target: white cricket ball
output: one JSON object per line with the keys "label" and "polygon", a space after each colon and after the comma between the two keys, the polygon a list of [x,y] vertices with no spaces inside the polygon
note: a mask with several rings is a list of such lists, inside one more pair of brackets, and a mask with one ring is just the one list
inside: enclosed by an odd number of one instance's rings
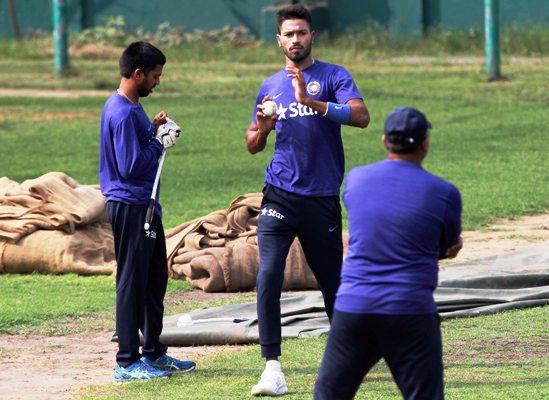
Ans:
{"label": "white cricket ball", "polygon": [[270,117],[271,116],[275,115],[275,114],[277,110],[277,106],[275,102],[270,100],[266,101],[262,104],[262,110],[265,115]]}

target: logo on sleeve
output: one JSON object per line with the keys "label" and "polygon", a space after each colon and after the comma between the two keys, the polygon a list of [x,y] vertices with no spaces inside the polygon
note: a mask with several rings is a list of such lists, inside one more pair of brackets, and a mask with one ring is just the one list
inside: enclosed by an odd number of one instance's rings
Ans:
{"label": "logo on sleeve", "polygon": [[318,94],[319,92],[320,94],[321,87],[320,83],[317,81],[312,81],[307,84],[306,89],[308,94],[313,96]]}

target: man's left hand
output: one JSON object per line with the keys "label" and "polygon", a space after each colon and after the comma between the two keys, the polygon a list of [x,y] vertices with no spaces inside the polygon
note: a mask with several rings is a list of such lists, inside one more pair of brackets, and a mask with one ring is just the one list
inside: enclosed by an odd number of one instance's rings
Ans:
{"label": "man's left hand", "polygon": [[302,73],[298,68],[294,67],[286,67],[287,76],[292,78],[292,85],[295,91],[295,97],[298,102],[302,104],[306,104],[308,98],[306,90],[306,86],[304,77]]}
{"label": "man's left hand", "polygon": [[463,240],[461,236],[460,236],[458,241],[459,242],[449,248],[448,249],[446,253],[447,258],[452,259],[456,257],[463,246]]}
{"label": "man's left hand", "polygon": [[172,120],[166,117],[165,116],[166,123],[161,125],[158,129],[156,133],[155,138],[163,145],[164,149],[167,149],[174,146],[178,137],[180,136],[181,132],[181,128]]}

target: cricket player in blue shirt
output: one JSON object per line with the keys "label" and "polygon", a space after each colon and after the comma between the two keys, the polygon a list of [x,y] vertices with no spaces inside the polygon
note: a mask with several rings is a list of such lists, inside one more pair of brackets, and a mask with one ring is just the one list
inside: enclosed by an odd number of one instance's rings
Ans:
{"label": "cricket player in blue shirt", "polygon": [[[161,217],[161,206],[157,204],[151,226],[147,231],[143,228],[148,205],[151,195],[160,157],[163,151],[175,145],[177,137],[175,130],[164,130],[161,126],[166,123],[167,114],[162,110],[151,122],[139,102],[139,98],[148,96],[159,83],[166,58],[160,50],[146,42],[134,42],[125,49],[119,61],[121,80],[119,88],[106,102],[103,109],[101,122],[99,166],[99,178],[101,190],[106,199],[107,209],[113,231],[117,264],[116,289],[116,328],[119,348],[116,358],[113,380],[117,382],[169,377],[172,373],[190,371],[195,368],[195,362],[178,360],[167,355],[167,347],[158,340],[162,330],[163,302],[167,286],[168,273],[165,238]],[[139,331],[143,333],[144,343],[140,354]]]}
{"label": "cricket player in blue shirt", "polygon": [[[288,391],[278,358],[281,354],[281,339],[280,300],[285,263],[290,246],[297,236],[324,297],[327,314],[331,318],[337,289],[339,285],[342,259],[341,214],[339,194],[344,172],[344,155],[341,134],[341,124],[364,128],[369,124],[369,115],[358,88],[345,68],[313,59],[311,50],[314,39],[309,11],[299,3],[278,11],[278,44],[284,52],[286,67],[264,81],[258,93],[251,122],[246,134],[247,148],[253,154],[265,149],[268,134],[274,129],[277,133],[273,158],[266,170],[264,194],[258,222],[259,268],[257,283],[257,305],[261,354],[267,360],[265,369],[257,385],[252,388],[252,395],[282,395]],[[273,100],[277,105],[276,115],[268,116],[262,111],[262,103]]]}
{"label": "cricket player in blue shirt", "polygon": [[326,348],[316,384],[314,398],[318,400],[342,400],[353,399],[365,375],[381,358],[385,360],[404,398],[408,400],[443,400],[443,373],[440,323],[433,295],[438,279],[438,259],[455,257],[462,247],[461,232],[461,196],[455,186],[424,170],[421,165],[428,152],[430,123],[420,111],[411,107],[402,107],[393,111],[385,121],[383,141],[389,156],[383,161],[353,169],[347,176],[343,197],[348,212],[350,243],[342,268],[341,284],[338,290],[334,314]]}

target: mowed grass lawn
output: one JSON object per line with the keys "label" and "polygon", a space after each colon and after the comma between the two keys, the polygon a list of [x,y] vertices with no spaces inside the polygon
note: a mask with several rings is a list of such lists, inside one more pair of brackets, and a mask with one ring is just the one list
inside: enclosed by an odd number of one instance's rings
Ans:
{"label": "mowed grass lawn", "polygon": [[[549,62],[538,58],[504,59],[503,70],[508,79],[497,83],[486,83],[482,59],[416,58],[391,60],[358,54],[344,54],[322,47],[316,55],[322,60],[345,64],[356,80],[373,118],[367,130],[343,127],[347,171],[357,165],[376,161],[385,157],[379,141],[385,116],[396,106],[413,105],[424,111],[432,122],[431,151],[424,167],[456,184],[463,194],[464,229],[477,229],[499,217],[514,217],[547,211],[549,204],[548,154],[549,98]],[[167,228],[227,206],[239,194],[261,191],[264,170],[272,155],[274,138],[270,138],[267,150],[252,157],[246,150],[243,133],[249,122],[256,93],[262,80],[281,68],[281,58],[271,49],[266,49],[264,58],[238,53],[191,59],[181,52],[169,51],[162,84],[143,104],[150,116],[163,108],[184,127],[184,134],[177,146],[167,155],[162,181],[161,198]],[[449,398],[541,399],[547,397],[547,308],[537,308],[476,319],[443,322]],[[51,171],[64,171],[83,184],[97,184],[98,122],[104,98],[49,99],[0,97],[0,141],[2,145],[0,175],[20,181]],[[96,328],[95,319],[107,320],[102,326],[112,329],[113,283],[109,277],[45,276],[34,274],[20,277],[0,275],[0,333],[35,332],[58,334]],[[118,388],[97,388],[84,396],[147,398],[154,396],[201,399],[246,397],[262,365],[255,346],[242,353],[206,358],[195,375],[169,381]],[[49,57],[31,59],[0,58],[0,88],[114,89],[118,86],[117,59],[73,60],[74,75],[61,82],[54,79]],[[286,343],[285,361],[292,392],[290,398],[309,398],[325,341],[321,338]],[[382,365],[373,372],[359,398],[368,399],[399,398],[388,372]],[[167,302],[190,288],[182,282],[171,282]],[[172,312],[183,310],[179,305],[167,309]],[[228,300],[250,299],[246,296]]]}
{"label": "mowed grass lawn", "polygon": [[[549,315],[544,307],[524,310],[511,311],[489,316],[467,319],[452,320],[442,323],[446,390],[446,398],[464,400],[522,399],[541,400],[549,397],[549,364],[547,356]],[[80,394],[83,399],[149,399],[153,398],[172,399],[249,399],[251,386],[255,384],[263,368],[263,363],[256,345],[240,353],[219,354],[200,360],[196,372],[167,380],[118,386],[110,385],[85,389]],[[325,336],[320,338],[289,340],[283,343],[282,362],[290,393],[284,399],[310,399],[326,341]],[[365,400],[394,400],[402,398],[384,362],[380,362],[369,374],[355,398]]]}

